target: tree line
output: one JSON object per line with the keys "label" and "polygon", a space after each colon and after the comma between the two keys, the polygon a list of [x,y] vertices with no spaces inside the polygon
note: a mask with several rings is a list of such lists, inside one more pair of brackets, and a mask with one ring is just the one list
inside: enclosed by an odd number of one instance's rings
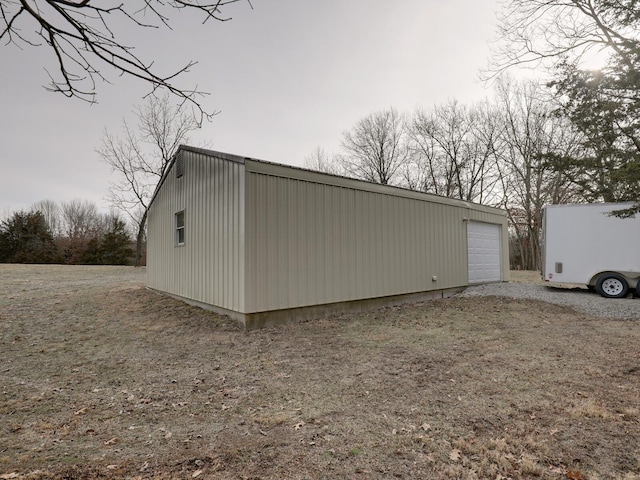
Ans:
{"label": "tree line", "polygon": [[125,220],[116,213],[100,213],[94,203],[81,200],[75,200],[59,203],[49,200],[36,202],[29,210],[15,211],[0,223],[0,263],[37,263],[123,265],[130,265],[135,257],[131,239]]}

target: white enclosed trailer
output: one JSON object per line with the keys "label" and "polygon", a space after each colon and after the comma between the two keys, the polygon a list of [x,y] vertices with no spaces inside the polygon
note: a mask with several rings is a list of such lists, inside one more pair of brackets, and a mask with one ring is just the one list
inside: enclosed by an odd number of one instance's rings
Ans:
{"label": "white enclosed trailer", "polygon": [[543,248],[542,275],[545,282],[583,284],[594,289],[604,297],[617,298],[625,297],[634,289],[640,296],[640,217],[628,218],[621,218],[611,215],[612,211],[626,209],[633,204],[611,203],[600,204],[582,204],[548,205],[543,210]]}

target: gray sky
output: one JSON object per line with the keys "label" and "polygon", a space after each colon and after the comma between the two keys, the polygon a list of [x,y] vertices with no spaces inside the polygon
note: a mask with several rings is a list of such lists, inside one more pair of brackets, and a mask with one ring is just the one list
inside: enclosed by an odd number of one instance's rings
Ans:
{"label": "gray sky", "polygon": [[[207,107],[222,112],[190,137],[192,145],[275,162],[300,166],[317,145],[337,153],[343,132],[369,113],[390,107],[409,112],[420,106],[427,108],[454,98],[466,104],[492,95],[478,80],[478,70],[486,65],[489,52],[488,42],[495,37],[497,0],[320,0],[252,0],[253,10],[244,2],[230,6],[225,12],[234,18],[226,23],[210,22],[201,26],[198,17],[179,14],[174,31],[139,32],[136,53],[168,70],[177,69],[191,59],[200,61],[182,80],[181,85],[198,87],[212,94],[203,101]],[[148,85],[104,71],[113,84],[99,84],[97,106],[44,91],[48,79],[44,68],[53,64],[48,48],[0,46],[0,85],[0,159],[2,167],[0,194],[0,218],[40,200],[66,201],[78,198],[95,202],[101,210],[108,208],[105,198],[112,175],[95,152],[106,129],[118,135],[124,117],[134,122],[132,110],[149,90]]]}

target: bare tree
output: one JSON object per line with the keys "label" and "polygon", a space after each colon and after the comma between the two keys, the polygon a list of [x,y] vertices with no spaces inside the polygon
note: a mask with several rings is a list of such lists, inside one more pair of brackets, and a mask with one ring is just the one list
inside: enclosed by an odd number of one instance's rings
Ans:
{"label": "bare tree", "polygon": [[309,169],[324,173],[333,174],[340,174],[340,167],[335,157],[329,154],[322,148],[318,146],[312,152],[312,153],[306,156],[304,166]]}
{"label": "bare tree", "polygon": [[50,80],[48,90],[91,102],[96,102],[96,80],[108,81],[107,75],[103,73],[105,68],[113,70],[117,75],[127,75],[149,83],[154,93],[160,87],[190,103],[203,115],[208,115],[202,108],[198,99],[203,92],[177,86],[173,83],[177,76],[189,70],[196,62],[192,60],[172,72],[165,74],[158,72],[153,61],[141,58],[135,53],[134,46],[125,44],[120,33],[123,25],[134,30],[171,28],[171,17],[180,11],[192,11],[201,15],[203,22],[210,20],[225,21],[230,18],[223,15],[221,8],[241,0],[216,0],[208,2],[180,0],[153,0],[118,2],[111,2],[55,0],[1,0],[0,5],[0,41],[17,44],[21,48],[25,46],[45,46],[49,48],[57,64],[58,73],[47,72]]}
{"label": "bare tree", "polygon": [[123,120],[123,137],[115,137],[105,131],[101,146],[97,151],[101,158],[117,174],[118,179],[110,184],[109,199],[113,207],[127,213],[136,227],[136,256],[135,265],[140,267],[149,203],[159,181],[165,173],[173,156],[180,144],[188,142],[188,134],[198,128],[198,124],[192,116],[186,113],[181,105],[172,108],[168,95],[160,98],[150,97],[144,105],[136,109],[138,124],[134,131],[127,122]]}
{"label": "bare tree", "polygon": [[578,145],[573,127],[566,119],[553,114],[553,103],[540,86],[532,82],[518,84],[512,81],[500,81],[497,90],[497,99],[504,124],[501,136],[501,145],[497,151],[501,162],[501,180],[504,193],[504,205],[507,210],[514,240],[512,244],[512,266],[521,269],[536,270],[540,268],[541,256],[541,245],[542,209],[546,204],[567,202],[577,198],[575,186],[564,172],[556,170],[548,161],[549,157],[565,155]]}
{"label": "bare tree", "polygon": [[62,233],[62,228],[61,209],[57,202],[50,200],[42,200],[35,203],[31,206],[31,211],[34,212],[38,211],[42,214],[53,238],[56,239],[60,237]]}
{"label": "bare tree", "polygon": [[66,202],[62,202],[61,207],[62,229],[63,233],[70,239],[76,239],[83,242],[88,239],[98,225],[99,217],[96,205],[90,201],[84,200],[77,199]]}
{"label": "bare tree", "polygon": [[65,263],[70,264],[77,264],[82,262],[82,258],[90,242],[98,233],[100,225],[100,216],[95,204],[86,200],[75,199],[67,202],[62,202],[60,206],[61,218],[61,236],[56,239],[56,243],[59,251]]}
{"label": "bare tree", "polygon": [[407,130],[410,138],[411,160],[412,167],[405,170],[405,178],[409,187],[445,196],[488,204],[499,204],[499,178],[494,150],[499,128],[495,113],[488,103],[467,107],[451,100],[447,105],[437,106],[431,111],[418,110],[413,117]]}
{"label": "bare tree", "polygon": [[346,173],[368,181],[383,184],[390,184],[394,182],[399,174],[401,167],[408,161],[408,154],[404,121],[404,116],[400,114],[394,109],[390,109],[373,113],[357,122],[351,130],[344,132],[342,144],[344,154],[339,157],[339,162]]}

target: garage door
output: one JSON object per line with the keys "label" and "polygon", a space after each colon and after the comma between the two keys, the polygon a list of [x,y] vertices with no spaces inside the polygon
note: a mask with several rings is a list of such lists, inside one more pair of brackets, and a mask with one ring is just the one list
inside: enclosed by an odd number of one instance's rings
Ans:
{"label": "garage door", "polygon": [[477,222],[468,222],[467,227],[468,251],[468,271],[470,284],[497,281],[501,281],[501,226],[492,224]]}

